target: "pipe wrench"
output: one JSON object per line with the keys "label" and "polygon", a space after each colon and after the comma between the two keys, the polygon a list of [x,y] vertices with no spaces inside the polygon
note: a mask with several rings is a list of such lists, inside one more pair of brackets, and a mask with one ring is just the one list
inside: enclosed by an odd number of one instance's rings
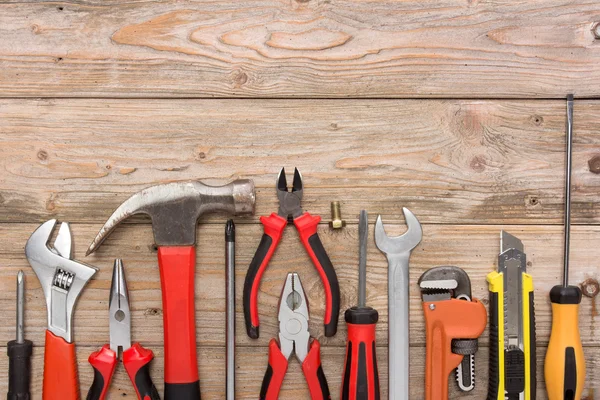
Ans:
{"label": "pipe wrench", "polygon": [[[418,281],[421,293],[426,326],[426,357],[425,400],[448,400],[448,379],[451,372],[456,368],[459,377],[466,374],[464,362],[468,355],[475,354],[478,348],[478,338],[483,332],[487,323],[487,314],[484,305],[476,299],[471,298],[471,286],[469,277],[461,268],[450,266],[443,266],[430,269],[423,274]],[[474,382],[474,368],[469,361],[468,365],[471,382]]]}
{"label": "pipe wrench", "polygon": [[388,333],[389,351],[388,376],[394,378],[389,380],[389,400],[409,400],[409,261],[411,252],[420,242],[422,238],[422,229],[420,223],[412,212],[406,208],[402,208],[408,228],[403,235],[396,237],[387,236],[380,215],[377,219],[375,229],[375,241],[377,246],[386,256],[388,260]]}
{"label": "pipe wrench", "polygon": [[489,286],[490,329],[489,381],[488,400],[536,400],[536,360],[535,325],[532,276],[526,273],[526,257],[522,241],[506,232],[501,231],[501,251],[498,257],[498,268],[486,276]]}
{"label": "pipe wrench", "polygon": [[57,237],[52,248],[48,243],[57,221],[53,219],[42,224],[29,238],[25,247],[25,254],[31,266],[39,279],[47,304],[48,327],[46,332],[45,345],[43,387],[43,400],[79,400],[79,389],[77,373],[77,363],[72,332],[72,321],[74,306],[85,285],[98,270],[94,267],[72,260],[72,242],[69,224],[64,221],[61,225]]}

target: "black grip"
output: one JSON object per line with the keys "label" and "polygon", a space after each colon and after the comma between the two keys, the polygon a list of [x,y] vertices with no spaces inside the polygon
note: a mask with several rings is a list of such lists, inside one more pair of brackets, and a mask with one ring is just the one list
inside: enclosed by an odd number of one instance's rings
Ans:
{"label": "black grip", "polygon": [[252,300],[251,296],[253,285],[261,283],[256,281],[259,270],[264,261],[267,254],[274,240],[268,234],[263,234],[260,243],[252,260],[249,266],[245,279],[243,291],[243,306],[246,329],[249,337],[255,339],[259,338],[259,326],[253,326],[251,318],[251,309],[258,306],[256,304],[252,304]]}
{"label": "black grip", "polygon": [[15,341],[8,342],[7,347],[7,351],[9,358],[9,387],[7,395],[7,400],[30,400],[30,387],[32,342],[25,339],[23,343],[18,343]]}
{"label": "black grip", "polygon": [[489,292],[489,318],[490,322],[489,331],[489,341],[490,345],[489,352],[489,376],[487,400],[498,400],[498,395],[500,378],[499,359],[499,342],[498,338],[499,334],[499,321],[498,298],[498,293],[494,292]]}
{"label": "black grip", "polygon": [[149,368],[149,363],[140,368],[136,374],[135,378],[135,382],[136,390],[141,400],[160,400],[159,394],[156,388],[151,379]]}
{"label": "black grip", "polygon": [[93,366],[94,374],[94,378],[92,384],[89,389],[85,400],[100,400],[105,383],[103,375]]}
{"label": "black grip", "polygon": [[330,390],[329,389],[326,377],[325,376],[322,366],[320,365],[318,368],[317,372],[317,376],[320,386],[322,395],[324,400],[331,400]]}
{"label": "black grip", "polygon": [[199,381],[189,383],[183,383],[179,384],[173,383],[169,383],[165,382],[164,400],[201,400],[200,391]]}
{"label": "black grip", "polygon": [[335,270],[317,233],[316,233],[309,237],[308,242],[312,250],[317,258],[322,269],[327,278],[327,282],[323,282],[325,286],[325,290],[330,290],[332,302],[331,305],[331,320],[324,323],[324,333],[326,337],[331,337],[336,334],[337,330],[340,308],[340,291],[339,284]]}
{"label": "black grip", "polygon": [[510,395],[514,395],[518,398],[520,393],[524,392],[525,388],[525,358],[524,353],[521,349],[516,349],[504,350],[505,363],[504,367],[505,385],[505,392]]}
{"label": "black grip", "polygon": [[537,372],[536,349],[536,339],[535,316],[534,291],[529,293],[529,297],[530,333],[530,399],[536,399]]}

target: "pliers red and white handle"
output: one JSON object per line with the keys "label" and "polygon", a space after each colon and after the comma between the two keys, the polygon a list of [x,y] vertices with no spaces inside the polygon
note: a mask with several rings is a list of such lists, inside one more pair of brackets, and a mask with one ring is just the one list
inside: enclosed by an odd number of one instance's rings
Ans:
{"label": "pliers red and white handle", "polygon": [[324,320],[324,333],[327,338],[336,335],[340,305],[340,291],[337,276],[333,266],[316,231],[321,218],[302,211],[300,204],[303,193],[302,177],[297,169],[295,169],[293,187],[291,192],[288,191],[284,168],[282,168],[277,181],[277,192],[279,200],[279,211],[267,217],[263,216],[260,220],[264,228],[264,233],[249,267],[244,284],[243,304],[246,327],[248,336],[255,339],[259,337],[258,293],[262,277],[280,241],[286,226],[291,222],[296,226],[302,243],[306,250],[319,274],[324,286],[326,306]]}
{"label": "pliers red and white handle", "polygon": [[105,345],[98,351],[90,354],[89,361],[94,370],[94,379],[87,396],[87,400],[103,400],[106,396],[117,365],[119,348],[123,351],[122,355],[123,363],[133,385],[139,400],[160,400],[159,395],[151,379],[149,365],[154,356],[152,351],[144,348],[138,343],[131,344],[131,337],[130,333],[131,319],[129,306],[128,293],[121,259],[116,259],[114,265],[109,308],[110,345]]}
{"label": "pliers red and white handle", "polygon": [[321,364],[320,345],[317,340],[311,340],[308,325],[309,314],[307,301],[299,278],[296,273],[289,273],[280,298],[279,307],[279,341],[272,339],[269,345],[269,363],[263,380],[259,400],[277,400],[287,371],[289,359],[293,353],[302,365],[302,369],[308,385],[312,400],[330,400],[330,393],[327,381]]}

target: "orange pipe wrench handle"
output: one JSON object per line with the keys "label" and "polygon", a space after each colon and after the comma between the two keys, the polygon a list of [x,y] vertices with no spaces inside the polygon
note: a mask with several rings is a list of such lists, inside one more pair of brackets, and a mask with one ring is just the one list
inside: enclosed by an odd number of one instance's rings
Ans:
{"label": "orange pipe wrench handle", "polygon": [[43,400],[80,400],[79,386],[77,372],[77,364],[74,343],[67,342],[64,338],[55,335],[47,329],[45,341],[43,389],[42,396]]}
{"label": "orange pipe wrench handle", "polygon": [[461,362],[464,356],[452,353],[451,349],[452,339],[477,339],[483,332],[487,323],[487,313],[484,305],[475,298],[471,302],[453,298],[453,299],[431,302],[423,302],[423,307],[426,324],[426,400],[448,400],[448,385],[449,375]]}

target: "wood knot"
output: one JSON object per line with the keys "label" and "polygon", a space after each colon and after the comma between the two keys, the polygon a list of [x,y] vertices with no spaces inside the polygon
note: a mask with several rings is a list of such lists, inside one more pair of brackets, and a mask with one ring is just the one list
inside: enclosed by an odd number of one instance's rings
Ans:
{"label": "wood knot", "polygon": [[597,296],[600,291],[600,286],[599,282],[595,279],[591,278],[589,278],[580,284],[580,285],[582,292],[582,294],[586,296],[587,297],[593,298]]}
{"label": "wood knot", "polygon": [[61,57],[57,57],[55,60],[56,63],[62,62],[63,60],[63,58]]}
{"label": "wood knot", "polygon": [[542,116],[536,115],[532,115],[530,119],[533,124],[537,126],[541,126],[543,124],[544,120]]}
{"label": "wood knot", "polygon": [[160,315],[162,314],[162,310],[157,308],[149,308],[144,311],[144,315],[149,316],[155,316]]}
{"label": "wood knot", "polygon": [[57,9],[59,11],[63,11],[64,9],[64,7],[62,6],[58,6]]}
{"label": "wood knot", "polygon": [[528,200],[527,201],[528,205],[534,207],[539,205],[539,198],[536,196],[528,196]]}
{"label": "wood knot", "polygon": [[48,153],[44,150],[39,150],[37,154],[37,158],[41,161],[47,161],[48,157]]}
{"label": "wood knot", "polygon": [[246,73],[240,71],[235,75],[233,80],[236,87],[239,87],[243,85],[248,81],[248,77]]}
{"label": "wood knot", "polygon": [[41,29],[40,28],[37,24],[33,24],[31,27],[31,29],[32,33],[36,34],[36,35],[41,33]]}
{"label": "wood knot", "polygon": [[483,172],[485,169],[485,158],[482,156],[477,156],[473,157],[470,163],[470,166],[474,171],[479,172]]}
{"label": "wood knot", "polygon": [[204,159],[206,158],[206,154],[203,152],[199,152],[198,155],[198,159]]}
{"label": "wood knot", "polygon": [[46,210],[52,212],[56,209],[56,202],[55,204],[56,197],[57,197],[55,193],[52,193],[46,202]]}
{"label": "wood knot", "polygon": [[600,174],[600,155],[597,155],[593,157],[588,161],[588,164],[590,171],[591,172],[595,174]]}
{"label": "wood knot", "polygon": [[153,244],[149,246],[150,251],[153,252],[157,252],[158,250],[158,246],[155,244]]}

